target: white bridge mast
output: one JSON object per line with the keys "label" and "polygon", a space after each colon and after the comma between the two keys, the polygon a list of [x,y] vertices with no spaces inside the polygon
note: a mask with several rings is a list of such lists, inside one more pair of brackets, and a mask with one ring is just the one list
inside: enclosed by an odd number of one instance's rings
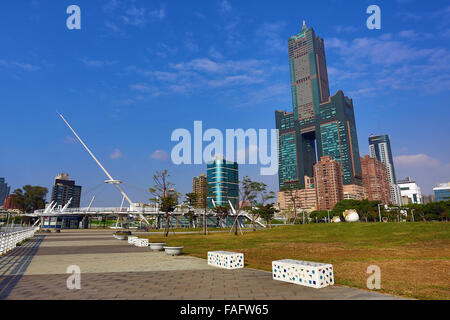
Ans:
{"label": "white bridge mast", "polygon": [[[63,115],[58,112],[59,115],[73,133],[76,137],[78,140],[88,152],[95,161],[103,171],[109,179],[104,182],[106,183],[113,184],[127,201],[129,202],[130,207],[130,211],[137,211],[137,210],[134,205],[134,204],[128,196],[122,189],[119,185],[123,182],[119,180],[115,180],[109,173],[102,165],[83,141],[74,130],[63,116]],[[145,217],[140,213],[139,214],[140,218],[146,222],[149,226],[149,223]]]}

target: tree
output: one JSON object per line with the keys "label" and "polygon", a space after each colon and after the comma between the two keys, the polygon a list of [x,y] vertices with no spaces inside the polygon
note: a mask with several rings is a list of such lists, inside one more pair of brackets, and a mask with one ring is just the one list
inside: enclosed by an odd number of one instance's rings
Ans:
{"label": "tree", "polygon": [[[258,211],[253,209],[253,207],[263,204],[268,200],[272,199],[276,196],[274,192],[267,192],[267,185],[263,183],[253,181],[246,175],[240,183],[240,188],[239,192],[240,198],[240,204],[237,209],[237,213],[246,208],[251,218],[252,222],[253,230],[257,229],[256,228],[255,223],[260,216]],[[237,215],[235,221],[236,226],[235,231],[235,235],[237,235],[237,219]]]}
{"label": "tree", "polygon": [[305,189],[298,183],[294,183],[296,184],[291,184],[280,189],[280,191],[284,191],[285,192],[285,196],[290,200],[290,203],[292,203],[292,207],[294,215],[294,223],[297,224],[298,216],[297,208],[302,207],[302,201],[297,195],[298,191],[302,189]]}
{"label": "tree", "polygon": [[149,191],[154,197],[149,199],[149,200],[156,204],[158,204],[160,209],[165,213],[165,218],[166,222],[165,227],[165,236],[167,237],[169,233],[169,213],[174,211],[178,203],[178,199],[181,195],[173,189],[174,184],[167,180],[170,176],[167,169],[163,171],[158,171],[153,175],[153,179],[155,184],[153,188],[149,188]]}
{"label": "tree", "polygon": [[217,206],[213,208],[213,210],[219,218],[219,227],[222,227],[223,221],[223,219],[227,217],[229,213],[230,207],[227,205],[220,205],[222,206]]}
{"label": "tree", "polygon": [[185,194],[186,202],[191,208],[197,206],[198,194],[191,192],[193,193],[187,193]]}
{"label": "tree", "polygon": [[197,194],[193,192],[191,193],[186,193],[185,196],[185,202],[188,206],[188,212],[184,215],[187,216],[189,220],[189,224],[191,225],[194,220],[195,212],[191,209],[195,207],[196,207],[197,204],[198,194]]}
{"label": "tree", "polygon": [[12,202],[13,200],[13,205],[19,207],[23,211],[29,213],[36,211],[34,210],[45,209],[45,202],[46,196],[48,192],[48,189],[44,187],[38,186],[25,185],[22,189],[17,189],[13,191],[14,196]]}
{"label": "tree", "polygon": [[271,223],[271,221],[275,213],[279,211],[275,208],[274,203],[269,203],[271,204],[261,205],[259,207],[260,217],[266,221],[266,225],[270,227]]}
{"label": "tree", "polygon": [[251,195],[249,201],[251,202],[251,206],[246,207],[247,211],[251,217],[253,231],[256,231],[256,220],[261,217],[261,209],[266,203],[266,202],[275,198],[275,194],[273,191],[267,192],[267,185],[263,183],[259,182],[252,182],[247,186],[251,191]]}
{"label": "tree", "polygon": [[321,221],[327,219],[328,219],[328,211],[324,210],[320,211],[315,210],[317,211],[312,211],[310,214],[310,218],[320,222]]}

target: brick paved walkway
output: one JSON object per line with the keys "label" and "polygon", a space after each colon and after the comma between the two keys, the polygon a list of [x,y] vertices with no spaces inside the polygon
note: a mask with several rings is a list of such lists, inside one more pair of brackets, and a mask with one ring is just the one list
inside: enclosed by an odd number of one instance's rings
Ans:
{"label": "brick paved walkway", "polygon": [[[260,299],[393,299],[396,297],[351,288],[335,286],[322,289],[314,289],[272,280],[271,273],[252,269],[226,270],[211,267],[207,265],[206,260],[187,256],[171,257],[162,252],[153,252],[148,248],[141,248],[129,245],[126,241],[115,240],[112,236],[112,231],[102,231],[84,230],[82,231],[64,231],[58,234],[38,235],[4,256],[0,257],[0,299],[25,299],[29,300],[52,299],[186,299],[194,300],[205,299],[241,299],[245,300]],[[78,265],[81,270],[81,290],[68,290],[65,282],[69,276],[66,272],[69,265]]]}

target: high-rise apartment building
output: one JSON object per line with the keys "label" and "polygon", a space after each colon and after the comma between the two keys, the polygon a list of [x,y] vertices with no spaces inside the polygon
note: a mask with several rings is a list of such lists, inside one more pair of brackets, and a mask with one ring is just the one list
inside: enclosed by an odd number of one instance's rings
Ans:
{"label": "high-rise apartment building", "polygon": [[383,204],[389,204],[393,201],[391,199],[390,185],[388,177],[388,172],[385,164],[376,158],[370,157],[367,155],[361,159],[362,176],[363,184],[366,194],[365,198],[366,198],[372,201],[379,201]]}
{"label": "high-rise apartment building", "polygon": [[289,208],[292,209],[294,208],[294,202],[296,208],[300,210],[312,211],[316,210],[317,206],[317,199],[315,187],[313,179],[305,176],[305,188],[301,189],[296,189],[280,191],[278,194],[278,202],[280,209],[284,210]]}
{"label": "high-rise apartment building", "polygon": [[0,206],[3,206],[5,200],[10,193],[10,186],[5,182],[5,178],[0,178]]}
{"label": "high-rise apartment building", "polygon": [[366,191],[364,187],[365,186],[355,185],[344,185],[343,189],[344,193],[344,199],[357,200],[364,200],[366,196]]}
{"label": "high-rise apartment building", "polygon": [[434,200],[435,202],[446,201],[450,201],[450,182],[446,182],[448,183],[440,183],[437,187],[433,188],[434,194]]}
{"label": "high-rise apartment building", "polygon": [[375,158],[384,163],[387,169],[388,173],[388,177],[390,185],[390,190],[392,203],[399,205],[402,204],[400,188],[397,184],[397,182],[394,165],[391,146],[390,139],[389,135],[376,135],[378,136],[371,135],[369,138],[369,151],[370,157]]}
{"label": "high-rise apartment building", "polygon": [[317,202],[317,210],[332,210],[337,202],[344,200],[344,196],[341,166],[339,161],[329,156],[323,156],[321,160],[314,165],[314,178]]}
{"label": "high-rise apartment building", "polygon": [[222,157],[217,156],[212,161],[207,162],[207,204],[208,208],[213,208],[212,198],[217,206],[228,206],[228,199],[236,209],[239,203],[239,182],[238,163],[228,161]]}
{"label": "high-rise apartment building", "polygon": [[196,202],[195,206],[198,208],[204,208],[206,203],[207,191],[207,176],[204,174],[202,174],[198,176],[193,178],[193,191],[197,196]]}
{"label": "high-rise apartment building", "polygon": [[334,95],[330,97],[324,43],[323,39],[317,37],[313,29],[304,24],[301,31],[288,39],[290,72],[293,112],[275,111],[276,127],[279,131],[278,143],[279,169],[279,184],[280,190],[305,188],[304,176],[313,177],[313,167],[317,160],[325,156],[330,156],[339,162],[342,172],[343,185],[362,185],[360,159],[353,104],[352,99],[348,98],[340,90]]}
{"label": "high-rise apartment building", "polygon": [[75,208],[80,207],[81,191],[83,187],[75,185],[75,181],[71,180],[67,173],[61,173],[56,176],[53,188],[52,187],[51,201],[55,201],[57,204],[57,206],[62,206],[66,205],[69,200],[72,199],[69,208]]}
{"label": "high-rise apartment building", "polygon": [[407,177],[406,179],[400,180],[397,181],[398,185],[400,189],[402,199],[402,203],[403,205],[412,204],[423,204],[422,194],[420,188],[417,184],[411,177]]}

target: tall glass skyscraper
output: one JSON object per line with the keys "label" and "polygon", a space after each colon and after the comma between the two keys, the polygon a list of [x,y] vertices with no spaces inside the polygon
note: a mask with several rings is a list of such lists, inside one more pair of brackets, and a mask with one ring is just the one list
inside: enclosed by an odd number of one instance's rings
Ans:
{"label": "tall glass skyscraper", "polygon": [[234,208],[237,208],[239,203],[239,184],[238,163],[225,160],[223,157],[216,157],[215,159],[207,163],[207,205],[209,208],[213,208],[212,198],[217,206],[228,206],[228,199],[233,204]]}
{"label": "tall glass skyscraper", "polygon": [[313,177],[313,165],[323,156],[330,156],[340,162],[344,185],[362,185],[360,159],[353,105],[352,99],[348,98],[340,90],[334,95],[330,97],[324,43],[323,39],[316,36],[314,30],[303,22],[303,28],[298,34],[288,39],[290,71],[293,112],[275,111],[276,127],[279,131],[278,145],[279,149],[279,182],[280,190],[304,187],[304,176]]}
{"label": "tall glass skyscraper", "polygon": [[369,138],[369,149],[370,157],[375,158],[384,163],[387,169],[389,182],[390,183],[391,197],[393,203],[398,205],[402,205],[401,192],[399,186],[397,185],[397,181],[395,171],[389,135],[380,135],[376,136],[372,135]]}

